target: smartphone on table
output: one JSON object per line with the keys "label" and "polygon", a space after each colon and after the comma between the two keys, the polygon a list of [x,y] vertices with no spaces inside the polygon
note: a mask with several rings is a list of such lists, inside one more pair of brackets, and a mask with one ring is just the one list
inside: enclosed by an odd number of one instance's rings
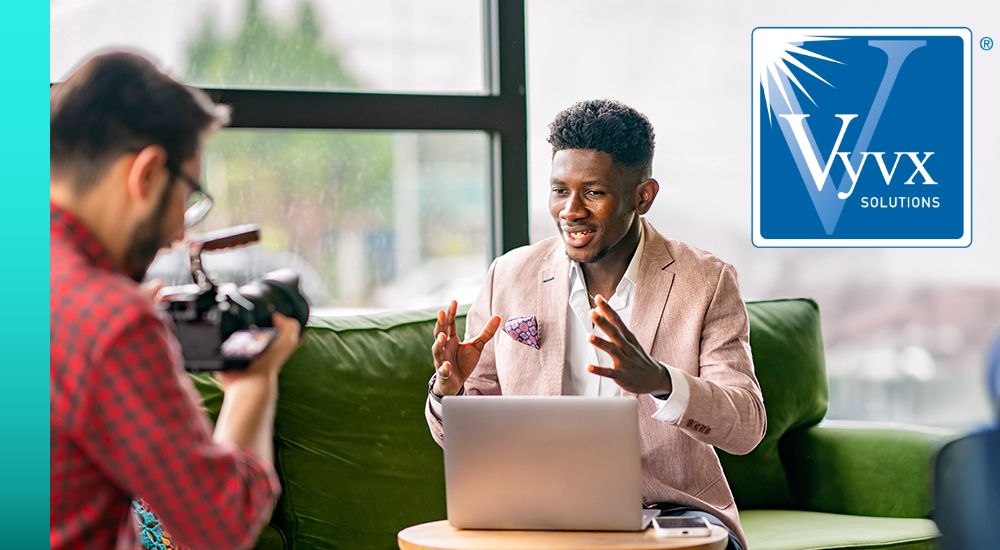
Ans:
{"label": "smartphone on table", "polygon": [[705,518],[699,517],[677,517],[661,516],[653,519],[653,526],[656,535],[662,537],[697,537],[710,536],[711,532],[709,524]]}

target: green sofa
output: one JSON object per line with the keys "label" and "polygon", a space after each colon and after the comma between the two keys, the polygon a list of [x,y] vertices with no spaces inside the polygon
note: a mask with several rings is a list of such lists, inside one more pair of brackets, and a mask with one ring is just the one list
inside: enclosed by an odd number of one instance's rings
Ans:
{"label": "green sofa", "polygon": [[[302,344],[282,372],[275,430],[276,464],[284,490],[271,521],[258,542],[258,548],[396,548],[396,532],[410,525],[446,518],[441,449],[431,439],[422,413],[432,367],[429,350],[436,312],[427,310],[340,318],[311,318]],[[818,425],[827,409],[827,389],[818,306],[809,299],[750,302],[751,342],[757,375],[762,387],[768,418],[767,437],[746,457],[719,453],[741,513],[751,550],[834,548],[933,548],[938,532],[930,518],[930,470],[933,452],[945,434],[925,430],[896,428],[874,424]],[[216,414],[221,403],[220,390],[210,377],[193,377],[210,414]],[[464,313],[458,323],[464,331]]]}

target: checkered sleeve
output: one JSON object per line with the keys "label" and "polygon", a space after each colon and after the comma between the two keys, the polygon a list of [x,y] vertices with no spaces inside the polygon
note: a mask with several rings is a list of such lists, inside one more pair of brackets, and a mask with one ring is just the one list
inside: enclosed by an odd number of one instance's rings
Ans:
{"label": "checkered sleeve", "polygon": [[273,510],[280,488],[274,470],[247,451],[213,442],[209,421],[197,404],[193,387],[180,368],[181,361],[177,343],[149,306],[132,315],[126,314],[114,322],[105,341],[95,345],[93,367],[88,374],[89,402],[84,403],[86,422],[81,429],[79,443],[105,473],[127,492],[148,502],[180,545],[202,548],[243,548],[252,545]]}

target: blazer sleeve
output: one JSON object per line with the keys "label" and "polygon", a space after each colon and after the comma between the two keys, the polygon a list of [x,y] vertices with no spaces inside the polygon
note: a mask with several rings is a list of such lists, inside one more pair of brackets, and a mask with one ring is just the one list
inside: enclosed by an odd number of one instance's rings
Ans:
{"label": "blazer sleeve", "polygon": [[[500,395],[501,391],[496,372],[495,341],[495,336],[484,347],[479,362],[471,375],[466,381],[464,387],[465,395]],[[464,340],[479,334],[493,313],[493,293],[494,275],[499,258],[491,264],[483,285],[467,316]],[[439,445],[443,444],[444,434],[443,421],[436,415],[430,404],[432,398],[429,394],[425,406],[425,416],[432,436]]]}
{"label": "blazer sleeve", "polygon": [[686,378],[690,391],[689,403],[676,424],[694,438],[732,454],[742,455],[751,452],[762,439],[766,431],[766,415],[760,387],[755,375],[749,342],[749,323],[747,311],[739,291],[735,269],[725,263],[703,321],[701,340],[699,377],[677,370],[673,372]]}

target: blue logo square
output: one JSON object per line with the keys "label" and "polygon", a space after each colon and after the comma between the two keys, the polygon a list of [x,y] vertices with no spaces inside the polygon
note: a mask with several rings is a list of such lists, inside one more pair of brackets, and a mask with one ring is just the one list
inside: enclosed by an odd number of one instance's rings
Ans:
{"label": "blue logo square", "polygon": [[961,247],[971,245],[971,31],[957,28],[756,28],[752,34],[753,182],[753,244],[762,247]]}

